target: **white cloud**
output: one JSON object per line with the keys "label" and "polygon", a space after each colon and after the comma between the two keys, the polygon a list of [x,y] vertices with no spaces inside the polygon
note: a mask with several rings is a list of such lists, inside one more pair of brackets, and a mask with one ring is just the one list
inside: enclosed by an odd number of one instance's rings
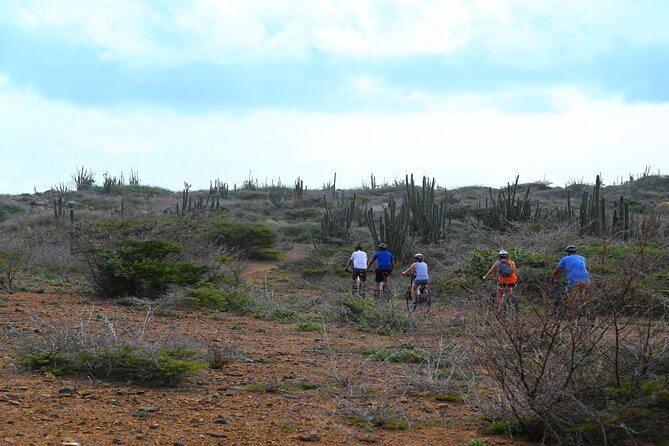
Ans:
{"label": "white cloud", "polygon": [[[240,115],[221,113],[191,115],[155,109],[127,109],[112,111],[77,108],[61,102],[44,100],[31,92],[13,89],[11,83],[0,91],[0,177],[3,181],[1,193],[31,192],[33,185],[41,191],[68,179],[76,168],[83,165],[99,173],[138,170],[143,182],[178,190],[185,179],[196,188],[206,188],[211,178],[239,184],[250,170],[258,178],[282,178],[285,182],[300,176],[312,187],[318,187],[336,172],[342,186],[356,186],[373,171],[379,179],[392,179],[408,173],[433,175],[442,186],[456,186],[477,184],[500,185],[520,174],[526,182],[542,178],[527,178],[542,171],[549,179],[564,182],[572,178],[590,178],[601,171],[609,179],[643,170],[645,165],[667,172],[669,137],[665,130],[669,115],[669,105],[626,104],[619,100],[595,101],[578,91],[565,89],[554,92],[556,107],[553,112],[539,114],[503,112],[479,98],[453,98],[467,107],[449,107],[445,98],[444,107],[422,112],[392,114],[352,113],[341,115],[264,110]],[[35,178],[38,183],[26,187],[25,178]]]}
{"label": "white cloud", "polygon": [[307,1],[279,0],[195,0],[170,4],[162,9],[145,0],[102,0],[91,2],[76,0],[25,0],[0,6],[0,14],[30,32],[47,31],[98,49],[102,58],[137,63],[177,63],[204,60],[222,63],[255,62],[266,59],[305,58],[311,50],[337,58],[383,59],[421,55],[445,55],[472,45],[482,45],[493,60],[514,65],[520,64],[543,65],[565,59],[587,60],[594,54],[611,49],[617,38],[640,44],[669,40],[666,25],[669,20],[669,8],[666,2],[642,1],[637,2],[594,0],[588,2],[556,0],[538,2],[530,0],[311,0]]}

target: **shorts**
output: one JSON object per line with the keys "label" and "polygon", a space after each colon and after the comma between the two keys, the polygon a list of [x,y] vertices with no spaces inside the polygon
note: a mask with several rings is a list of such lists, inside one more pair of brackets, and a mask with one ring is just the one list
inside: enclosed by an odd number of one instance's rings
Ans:
{"label": "shorts", "polygon": [[352,280],[356,281],[357,276],[360,275],[363,282],[365,282],[367,277],[367,269],[365,268],[353,268],[352,273]]}
{"label": "shorts", "polygon": [[515,282],[513,283],[498,283],[498,288],[515,288],[516,284]]}
{"label": "shorts", "polygon": [[376,269],[375,274],[375,282],[379,283],[384,281],[385,278],[390,274],[392,270]]}
{"label": "shorts", "polygon": [[573,291],[577,293],[582,292],[584,292],[586,288],[590,285],[590,282],[575,282],[577,283],[567,284],[565,288],[565,293],[568,295]]}
{"label": "shorts", "polygon": [[414,279],[413,283],[418,286],[421,285],[427,285],[429,281],[429,279]]}

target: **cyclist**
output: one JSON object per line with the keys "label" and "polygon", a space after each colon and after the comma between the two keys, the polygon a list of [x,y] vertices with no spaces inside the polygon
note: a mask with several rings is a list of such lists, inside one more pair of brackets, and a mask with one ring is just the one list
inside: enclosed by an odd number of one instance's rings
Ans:
{"label": "cyclist", "polygon": [[361,287],[361,291],[364,291],[365,284],[367,276],[367,262],[368,258],[366,252],[362,250],[360,243],[355,248],[355,249],[348,261],[346,266],[345,271],[348,271],[351,266],[353,267],[352,274],[352,280],[353,290],[356,291],[356,280],[359,275],[362,282]]}
{"label": "cyclist", "polygon": [[550,282],[554,282],[563,269],[567,278],[567,284],[565,289],[572,316],[576,315],[577,305],[583,301],[585,297],[586,291],[590,283],[590,278],[587,270],[585,258],[577,254],[577,248],[573,245],[568,245],[565,249],[566,255],[559,261],[550,278]]}
{"label": "cyclist", "polygon": [[423,285],[427,285],[429,281],[428,266],[423,260],[423,254],[417,253],[414,257],[415,262],[410,265],[402,274],[405,275],[415,274],[415,277],[412,283],[411,290],[411,298],[410,311],[414,310],[416,306],[416,291],[418,286]]}
{"label": "cyclist", "polygon": [[513,261],[509,259],[509,253],[503,249],[498,252],[498,260],[494,263],[486,274],[482,278],[485,282],[497,271],[497,286],[496,290],[497,302],[497,310],[501,312],[510,301],[511,295],[517,282],[516,266]]}
{"label": "cyclist", "polygon": [[371,260],[367,263],[367,267],[371,272],[371,266],[376,260],[377,266],[375,274],[375,296],[379,298],[380,292],[380,283],[384,281],[384,290],[387,290],[389,276],[394,267],[394,256],[387,249],[387,244],[382,242],[378,246],[379,251],[375,253]]}

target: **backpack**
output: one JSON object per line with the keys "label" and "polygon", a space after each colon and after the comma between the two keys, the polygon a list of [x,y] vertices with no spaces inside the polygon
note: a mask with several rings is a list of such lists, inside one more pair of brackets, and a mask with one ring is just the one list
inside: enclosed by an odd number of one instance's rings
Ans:
{"label": "backpack", "polygon": [[513,273],[513,269],[509,261],[504,259],[500,259],[498,265],[497,270],[499,274],[503,277],[507,279],[511,277]]}

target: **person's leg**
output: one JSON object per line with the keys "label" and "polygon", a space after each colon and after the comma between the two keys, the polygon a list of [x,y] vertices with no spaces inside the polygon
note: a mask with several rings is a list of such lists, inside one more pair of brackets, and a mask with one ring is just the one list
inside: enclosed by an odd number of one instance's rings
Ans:
{"label": "person's leg", "polygon": [[499,285],[498,284],[496,289],[497,305],[497,310],[502,312],[503,308],[503,302],[504,296],[503,298],[504,289]]}

